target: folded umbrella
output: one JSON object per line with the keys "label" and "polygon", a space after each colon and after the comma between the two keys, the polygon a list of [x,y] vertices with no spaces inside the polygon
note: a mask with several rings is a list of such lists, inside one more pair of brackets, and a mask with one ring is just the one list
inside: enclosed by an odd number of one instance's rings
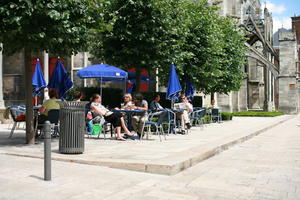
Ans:
{"label": "folded umbrella", "polygon": [[172,102],[178,100],[178,99],[180,95],[182,90],[177,74],[175,69],[175,65],[173,63],[171,66],[171,69],[169,77],[168,85],[167,87],[166,98],[172,101]]}
{"label": "folded umbrella", "polygon": [[48,88],[55,88],[59,96],[59,98],[64,99],[66,96],[66,92],[72,88],[73,87],[73,83],[67,73],[67,72],[62,63],[59,59],[56,63],[56,65],[53,72],[48,85]]}
{"label": "folded umbrella", "polygon": [[190,78],[188,77],[186,80],[186,89],[185,94],[187,98],[191,101],[193,99],[195,92],[195,90],[192,84],[192,82]]}
{"label": "folded umbrella", "polygon": [[43,89],[44,88],[47,86],[46,82],[44,78],[43,72],[42,72],[39,59],[37,59],[35,70],[32,78],[33,94],[33,96],[38,96]]}

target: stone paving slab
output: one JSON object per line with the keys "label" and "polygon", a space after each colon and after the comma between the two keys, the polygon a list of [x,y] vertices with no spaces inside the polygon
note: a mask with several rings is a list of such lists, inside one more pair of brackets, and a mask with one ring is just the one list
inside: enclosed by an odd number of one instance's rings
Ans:
{"label": "stone paving slab", "polygon": [[[286,115],[272,118],[235,117],[233,121],[216,124],[212,124],[205,126],[203,130],[198,127],[193,127],[188,135],[172,135],[167,136],[167,140],[160,142],[157,136],[151,136],[149,140],[136,141],[128,140],[124,142],[111,139],[86,138],[85,142],[85,152],[82,154],[72,155],[60,154],[58,151],[58,139],[52,140],[52,159],[57,161],[74,162],[83,164],[96,165],[129,170],[159,174],[169,175],[173,175],[223,151],[236,144],[241,143],[265,131],[294,117]],[[9,132],[6,125],[0,125],[0,153],[3,154],[36,158],[43,158],[43,142],[38,140],[38,144],[30,146],[24,144],[24,130],[17,130],[13,139],[7,139]]]}

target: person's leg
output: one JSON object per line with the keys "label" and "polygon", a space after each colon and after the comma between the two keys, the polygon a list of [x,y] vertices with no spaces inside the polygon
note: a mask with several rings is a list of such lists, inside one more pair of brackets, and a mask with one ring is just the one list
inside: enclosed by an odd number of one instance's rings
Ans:
{"label": "person's leg", "polygon": [[136,132],[138,132],[138,128],[139,116],[133,116],[131,120],[132,129]]}
{"label": "person's leg", "polygon": [[183,113],[183,117],[185,128],[189,129],[190,128],[191,128],[190,120],[189,115],[187,111],[184,111]]}
{"label": "person's leg", "polygon": [[138,134],[141,135],[142,134],[144,129],[144,124],[146,120],[147,122],[148,117],[146,116],[140,116],[140,118],[138,122]]}
{"label": "person's leg", "polygon": [[126,126],[125,121],[123,117],[120,118],[121,122],[121,126],[123,129],[125,134],[130,135],[128,136],[133,136],[133,134],[131,134],[131,133]]}
{"label": "person's leg", "polygon": [[185,123],[190,123],[189,115],[187,111],[184,111],[183,114],[183,116]]}
{"label": "person's leg", "polygon": [[121,127],[119,126],[117,127],[116,128],[116,132],[117,138],[115,139],[120,140],[127,140],[121,136]]}
{"label": "person's leg", "polygon": [[180,121],[181,119],[181,129],[184,130],[185,130],[185,121],[184,112],[181,116]]}
{"label": "person's leg", "polygon": [[122,116],[117,113],[114,113],[110,115],[105,117],[105,120],[111,123],[112,123],[112,124],[115,128],[116,133],[117,137],[117,140],[125,140],[121,135],[121,119],[120,119],[121,117],[119,116]]}

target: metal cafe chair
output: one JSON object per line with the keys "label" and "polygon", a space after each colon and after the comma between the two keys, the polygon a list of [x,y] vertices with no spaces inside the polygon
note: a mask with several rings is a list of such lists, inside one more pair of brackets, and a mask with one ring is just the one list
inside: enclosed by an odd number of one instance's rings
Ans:
{"label": "metal cafe chair", "polygon": [[24,122],[25,122],[25,114],[24,110],[22,110],[17,107],[10,107],[10,114],[13,120],[13,126],[10,133],[9,138],[13,138],[12,137],[16,128],[19,123]]}

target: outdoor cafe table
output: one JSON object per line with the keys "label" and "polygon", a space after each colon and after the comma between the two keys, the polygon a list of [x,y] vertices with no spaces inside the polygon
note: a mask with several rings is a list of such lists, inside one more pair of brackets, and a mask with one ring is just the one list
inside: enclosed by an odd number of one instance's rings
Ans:
{"label": "outdoor cafe table", "polygon": [[119,109],[115,109],[111,111],[116,112],[118,112],[125,113],[127,117],[127,127],[129,131],[132,131],[131,120],[133,115],[139,113],[143,113],[147,111],[137,110],[127,110]]}

